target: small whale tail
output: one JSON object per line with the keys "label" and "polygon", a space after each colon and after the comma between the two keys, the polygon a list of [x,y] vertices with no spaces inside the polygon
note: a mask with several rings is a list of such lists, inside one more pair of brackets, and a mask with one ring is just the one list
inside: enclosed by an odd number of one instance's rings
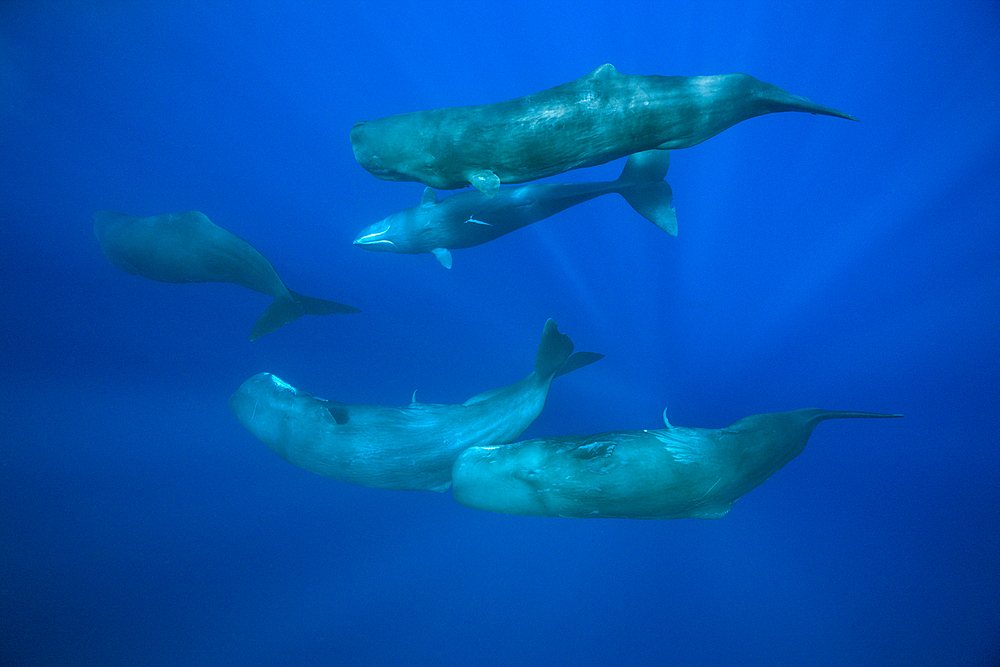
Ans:
{"label": "small whale tail", "polygon": [[292,321],[305,314],[314,315],[343,314],[362,312],[358,309],[345,304],[307,296],[288,290],[293,299],[288,299],[280,296],[268,307],[255,324],[250,335],[250,340],[253,341],[262,336],[275,330],[284,324]]}
{"label": "small whale tail", "polygon": [[619,192],[636,212],[652,222],[671,236],[677,236],[677,227],[676,212],[672,205],[673,196],[671,187],[664,179],[669,167],[669,150],[654,149],[633,154],[629,157],[617,182],[623,184]]}
{"label": "small whale tail", "polygon": [[537,350],[535,359],[534,372],[537,378],[547,380],[583,367],[603,358],[603,354],[584,352],[573,353],[574,345],[568,336],[559,332],[556,324],[552,319],[548,319],[545,324],[542,337]]}

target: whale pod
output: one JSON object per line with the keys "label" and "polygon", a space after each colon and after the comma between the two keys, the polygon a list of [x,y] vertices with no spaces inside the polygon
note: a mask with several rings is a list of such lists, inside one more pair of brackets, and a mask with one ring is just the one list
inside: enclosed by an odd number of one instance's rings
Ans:
{"label": "whale pod", "polygon": [[624,156],[653,149],[677,149],[693,146],[744,120],[768,113],[796,111],[856,120],[853,116],[815,103],[743,73],[693,77],[620,74],[611,64],[605,64],[580,79],[523,97],[491,104],[412,112],[355,123],[350,136],[357,163],[381,180],[416,181],[438,189],[456,189],[470,184],[488,196],[496,194],[500,185],[527,182],[579,168],[598,165]]}
{"label": "whale pod", "polygon": [[451,484],[452,465],[459,454],[469,446],[505,444],[517,438],[542,412],[552,378],[599,360],[603,355],[586,352],[573,353],[573,343],[551,319],[546,322],[535,359],[534,371],[515,384],[478,394],[459,405],[433,405],[414,402],[405,407],[346,404],[319,398],[300,390],[268,372],[251,377],[230,397],[229,406],[236,417],[249,431],[287,461],[312,472],[338,480],[384,489],[445,491]]}
{"label": "whale pod", "polygon": [[609,432],[593,435],[535,439],[503,446],[469,448],[456,460],[453,472],[454,498],[467,507],[509,514],[587,518],[634,518],[638,519],[717,518],[726,514],[735,500],[757,487],[801,452],[816,425],[826,419],[900,417],[893,414],[803,409],[789,412],[762,414],[744,418],[722,430],[671,426],[664,415],[665,429]]}

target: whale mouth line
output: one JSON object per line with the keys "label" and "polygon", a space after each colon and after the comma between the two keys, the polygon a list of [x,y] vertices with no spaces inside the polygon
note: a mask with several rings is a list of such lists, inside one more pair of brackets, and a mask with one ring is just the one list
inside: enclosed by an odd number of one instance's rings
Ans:
{"label": "whale mouth line", "polygon": [[353,244],[361,246],[369,246],[381,244],[387,244],[392,247],[396,247],[394,243],[391,240],[378,237],[385,232],[377,232],[359,237],[353,241]]}

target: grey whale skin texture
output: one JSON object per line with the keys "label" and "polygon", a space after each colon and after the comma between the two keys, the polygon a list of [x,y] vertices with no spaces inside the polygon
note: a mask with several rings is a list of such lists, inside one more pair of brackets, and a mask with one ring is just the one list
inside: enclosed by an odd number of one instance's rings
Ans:
{"label": "grey whale skin texture", "polygon": [[471,184],[486,195],[494,195],[499,185],[521,183],[603,163],[641,151],[691,147],[746,119],[765,114],[790,110],[857,120],[848,114],[818,104],[742,73],[694,77],[620,74],[611,64],[605,64],[580,79],[520,98],[479,106],[455,107],[406,113],[355,123],[350,136],[357,163],[381,180],[416,181],[437,189],[456,189]]}
{"label": "grey whale skin texture", "polygon": [[573,183],[539,183],[502,187],[494,197],[488,197],[475,190],[458,193],[438,201],[433,189],[426,188],[420,205],[395,213],[361,231],[353,243],[367,250],[414,254],[431,252],[447,269],[453,264],[450,249],[471,247],[485,243],[583,202],[610,193],[618,193],[639,213],[672,236],[677,234],[676,214],[671,204],[673,197],[670,186],[663,180],[669,166],[669,151],[652,150],[630,156],[619,179],[614,181]]}
{"label": "grey whale skin texture", "polygon": [[747,417],[722,430],[671,426],[664,415],[665,429],[609,432],[592,435],[529,440],[500,447],[477,447],[466,450],[456,461],[453,474],[455,500],[468,507],[509,514],[587,518],[633,518],[638,519],[717,518],[727,514],[733,502],[757,486],[802,452],[816,424],[827,419],[900,417],[892,414],[804,409],[788,412],[763,414]]}
{"label": "grey whale skin texture", "polygon": [[348,305],[302,295],[287,289],[268,260],[247,242],[213,223],[199,211],[143,217],[132,216],[112,211],[94,212],[94,231],[103,253],[113,266],[129,273],[157,281],[172,283],[230,282],[275,298],[256,323],[249,336],[252,341],[305,314],[316,315],[357,313],[358,309]]}
{"label": "grey whale skin texture", "polygon": [[402,407],[345,404],[318,398],[295,388],[269,373],[260,373],[245,381],[229,400],[230,408],[241,424],[285,460],[314,473],[342,481],[383,489],[444,491],[450,486],[452,467],[459,454],[470,446],[503,444],[513,441],[541,414],[552,378],[601,359],[603,355],[586,352],[573,353],[573,343],[548,319],[536,354],[534,371],[516,384],[478,394],[460,405],[438,405],[415,403]]}

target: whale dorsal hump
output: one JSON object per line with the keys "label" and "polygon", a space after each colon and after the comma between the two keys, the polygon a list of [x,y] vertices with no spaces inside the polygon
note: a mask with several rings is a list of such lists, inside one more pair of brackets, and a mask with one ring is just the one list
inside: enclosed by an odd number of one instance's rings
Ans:
{"label": "whale dorsal hump", "polygon": [[602,65],[589,74],[587,78],[593,79],[610,78],[619,76],[619,73],[613,65],[608,63]]}
{"label": "whale dorsal hump", "polygon": [[437,203],[437,198],[436,194],[432,188],[426,187],[422,194],[421,201],[421,206],[431,206]]}
{"label": "whale dorsal hump", "polygon": [[431,253],[437,258],[441,265],[448,269],[452,268],[452,257],[450,251],[445,248],[438,247],[431,250]]}

